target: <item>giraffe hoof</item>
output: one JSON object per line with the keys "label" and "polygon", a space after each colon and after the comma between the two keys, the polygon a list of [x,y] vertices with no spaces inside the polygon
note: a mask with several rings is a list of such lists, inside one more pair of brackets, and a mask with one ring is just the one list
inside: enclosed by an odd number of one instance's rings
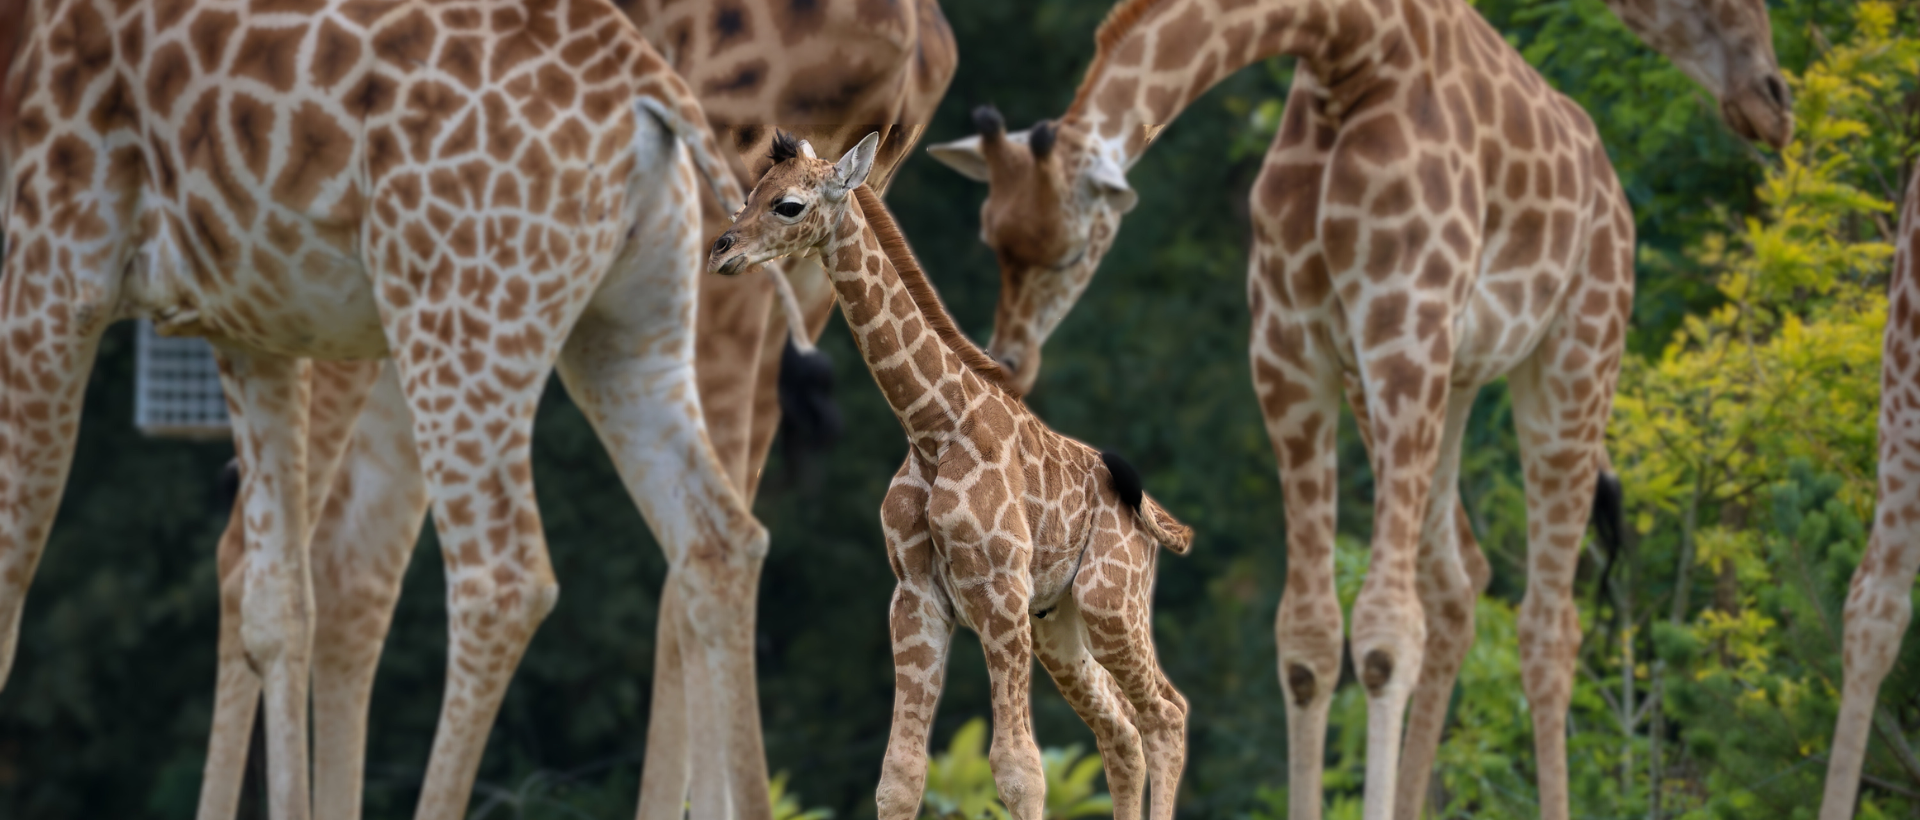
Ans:
{"label": "giraffe hoof", "polygon": [[1288,666],[1286,676],[1287,689],[1292,693],[1295,705],[1299,707],[1305,707],[1313,698],[1317,692],[1317,685],[1316,678],[1313,672],[1303,664],[1295,663]]}
{"label": "giraffe hoof", "polygon": [[1370,695],[1378,696],[1391,679],[1394,667],[1393,657],[1384,650],[1376,649],[1367,653],[1363,663],[1362,680]]}

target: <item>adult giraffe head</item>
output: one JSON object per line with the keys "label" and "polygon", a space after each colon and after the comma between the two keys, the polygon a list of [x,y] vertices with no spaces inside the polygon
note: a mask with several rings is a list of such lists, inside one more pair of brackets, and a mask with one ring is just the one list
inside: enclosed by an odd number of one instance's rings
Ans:
{"label": "adult giraffe head", "polygon": [[1663,54],[1679,69],[1711,92],[1719,102],[1722,118],[1733,131],[1745,139],[1781,148],[1791,139],[1793,125],[1791,93],[1780,72],[1773,45],[1770,21],[1764,0],[1604,0],[1617,17],[1646,44]]}
{"label": "adult giraffe head", "polygon": [[[990,185],[981,213],[981,240],[995,251],[1003,280],[988,352],[1014,374],[1018,390],[1029,391],[1039,372],[1042,345],[1078,299],[1113,241],[1121,217],[1138,201],[1124,174],[1181,106],[1252,58],[1290,50],[1284,41],[1250,47],[1231,32],[1182,29],[1184,6],[1205,5],[1209,0],[1129,0],[1117,6],[1097,33],[1098,52],[1068,112],[1056,121],[1042,121],[1026,131],[1008,132],[999,113],[990,107],[975,110],[976,136],[928,147],[929,153],[961,174]],[[1764,0],[1606,0],[1628,27],[1718,97],[1726,124],[1744,138],[1781,146],[1791,137],[1791,96],[1778,70]],[[1378,4],[1332,0],[1333,12],[1316,5],[1321,19],[1366,14]],[[1270,1],[1277,15],[1303,4]],[[1298,36],[1313,37],[1310,24]]]}

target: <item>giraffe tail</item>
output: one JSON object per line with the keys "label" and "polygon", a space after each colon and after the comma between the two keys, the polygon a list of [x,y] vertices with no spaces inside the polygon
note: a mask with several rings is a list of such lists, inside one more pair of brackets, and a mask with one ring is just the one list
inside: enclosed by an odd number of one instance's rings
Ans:
{"label": "giraffe tail", "polygon": [[1623,488],[1618,475],[1611,471],[1611,464],[1606,464],[1597,474],[1591,521],[1606,559],[1596,586],[1596,594],[1599,601],[1607,600],[1609,591],[1609,577],[1614,567],[1621,559],[1625,533]]}
{"label": "giraffe tail", "polygon": [[744,203],[747,192],[743,184],[748,173],[744,164],[735,153],[722,149],[697,102],[676,76],[663,90],[663,96],[641,95],[634,102],[636,112],[652,117],[670,132],[687,148],[699,172],[723,213],[731,213],[736,203]]}
{"label": "giraffe tail", "polygon": [[1191,528],[1179,522],[1154,500],[1146,495],[1137,471],[1118,454],[1102,451],[1101,458],[1109,473],[1112,487],[1123,503],[1134,511],[1137,519],[1150,536],[1161,546],[1176,554],[1184,555],[1190,551],[1194,533]]}

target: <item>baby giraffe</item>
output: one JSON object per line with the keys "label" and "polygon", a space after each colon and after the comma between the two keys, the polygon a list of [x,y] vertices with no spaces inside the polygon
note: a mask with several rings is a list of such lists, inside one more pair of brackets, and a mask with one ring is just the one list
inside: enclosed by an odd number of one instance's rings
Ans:
{"label": "baby giraffe", "polygon": [[868,136],[836,164],[816,158],[810,146],[782,133],[775,141],[771,167],[712,251],[708,269],[729,275],[778,257],[816,255],[822,258],[858,347],[909,438],[910,451],[884,499],[881,516],[896,584],[890,623],[897,683],[892,728],[877,797],[880,820],[909,820],[918,814],[927,768],[927,744],[955,621],[978,632],[991,676],[993,731],[990,761],[1000,796],[1014,820],[1040,820],[1046,787],[1030,714],[1030,656],[1036,654],[1072,706],[1095,732],[1118,818],[1139,819],[1149,781],[1154,820],[1169,819],[1185,754],[1186,702],[1161,672],[1151,641],[1151,597],[1157,546],[1185,554],[1193,534],[1143,493],[1138,476],[1124,461],[1052,431],[1002,384],[1003,370],[957,330],[878,197],[862,185],[873,163],[877,135]]}

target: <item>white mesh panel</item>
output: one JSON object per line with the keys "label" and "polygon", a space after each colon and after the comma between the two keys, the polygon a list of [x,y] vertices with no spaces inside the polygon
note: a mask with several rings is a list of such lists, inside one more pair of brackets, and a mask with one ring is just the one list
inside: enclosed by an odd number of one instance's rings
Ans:
{"label": "white mesh panel", "polygon": [[137,329],[135,423],[140,431],[149,436],[174,438],[215,439],[230,436],[229,419],[212,348],[204,339],[193,337],[163,337],[156,333],[151,321],[139,320]]}

